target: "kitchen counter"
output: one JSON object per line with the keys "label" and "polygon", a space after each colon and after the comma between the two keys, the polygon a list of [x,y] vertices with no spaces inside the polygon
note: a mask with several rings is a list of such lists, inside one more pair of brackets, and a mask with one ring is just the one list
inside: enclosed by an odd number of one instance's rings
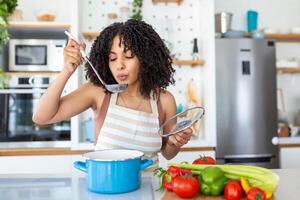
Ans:
{"label": "kitchen counter", "polygon": [[[1,200],[31,200],[35,199],[50,200],[76,200],[87,199],[92,200],[96,199],[119,200],[119,199],[134,200],[170,199],[175,200],[180,199],[172,193],[164,193],[156,190],[159,186],[158,179],[157,177],[153,177],[152,172],[145,172],[143,175],[141,188],[133,192],[115,195],[110,195],[98,194],[90,192],[86,189],[84,173],[68,174],[26,174],[0,175],[0,188]],[[279,185],[275,195],[275,200],[298,200],[300,195],[300,169],[279,169],[274,170],[280,177]],[[223,199],[221,198],[203,198],[206,199]],[[202,199],[201,197],[196,199]]]}
{"label": "kitchen counter", "polygon": [[278,138],[278,144],[280,148],[296,147],[300,147],[300,136],[297,136],[293,137],[282,137]]}
{"label": "kitchen counter", "polygon": [[[74,150],[70,148],[56,147],[50,148],[0,148],[0,156],[28,156],[49,155],[81,155],[88,152],[93,151],[94,151],[92,144],[89,149],[78,150]],[[206,146],[203,146],[199,147],[185,147],[181,148],[181,152],[202,151],[215,151],[215,147]]]}

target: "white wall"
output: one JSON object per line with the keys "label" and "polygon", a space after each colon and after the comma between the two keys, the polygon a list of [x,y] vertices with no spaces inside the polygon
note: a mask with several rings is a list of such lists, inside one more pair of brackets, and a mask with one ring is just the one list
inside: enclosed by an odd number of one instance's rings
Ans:
{"label": "white wall", "polygon": [[73,5],[77,5],[73,3],[77,1],[69,0],[37,0],[39,1],[33,0],[19,0],[18,3],[18,9],[21,9],[23,12],[23,19],[27,21],[36,21],[36,15],[43,13],[54,14],[56,17],[55,21],[62,22],[70,22],[72,16],[71,12],[72,13],[75,11]]}

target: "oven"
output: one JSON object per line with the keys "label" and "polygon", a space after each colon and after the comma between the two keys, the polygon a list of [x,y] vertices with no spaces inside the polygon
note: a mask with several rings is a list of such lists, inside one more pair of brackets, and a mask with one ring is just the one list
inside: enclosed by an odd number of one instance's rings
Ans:
{"label": "oven", "polygon": [[12,76],[9,81],[8,88],[0,90],[0,148],[47,147],[70,147],[71,144],[70,139],[70,120],[68,120],[58,123],[40,126],[32,121],[32,116],[34,111],[37,106],[39,100],[52,80],[55,78],[54,75],[40,76],[35,75],[33,76],[25,75],[23,76]]}

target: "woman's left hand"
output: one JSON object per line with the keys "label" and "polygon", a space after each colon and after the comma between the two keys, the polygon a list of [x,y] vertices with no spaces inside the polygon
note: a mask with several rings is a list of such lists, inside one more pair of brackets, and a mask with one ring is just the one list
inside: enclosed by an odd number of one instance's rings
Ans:
{"label": "woman's left hand", "polygon": [[188,128],[176,134],[169,137],[167,142],[168,142],[169,145],[174,145],[179,148],[181,147],[189,141],[192,135],[192,131],[193,132],[191,128]]}

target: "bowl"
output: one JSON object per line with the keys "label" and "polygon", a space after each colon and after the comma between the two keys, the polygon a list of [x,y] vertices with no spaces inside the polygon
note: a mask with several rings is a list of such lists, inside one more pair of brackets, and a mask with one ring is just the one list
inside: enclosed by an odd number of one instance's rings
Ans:
{"label": "bowl", "polygon": [[51,14],[40,14],[36,16],[37,21],[41,21],[50,22],[55,20],[55,15]]}

